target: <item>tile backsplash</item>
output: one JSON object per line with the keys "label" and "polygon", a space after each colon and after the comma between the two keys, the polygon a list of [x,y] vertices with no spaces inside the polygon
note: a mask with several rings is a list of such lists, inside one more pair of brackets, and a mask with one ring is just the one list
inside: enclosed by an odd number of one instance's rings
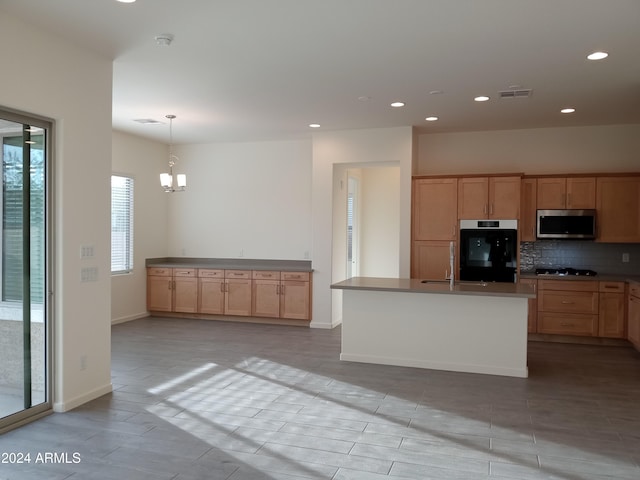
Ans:
{"label": "tile backsplash", "polygon": [[[640,275],[640,244],[599,243],[591,241],[567,240],[541,240],[534,242],[521,242],[520,247],[521,260],[520,268],[522,272],[531,271],[537,268],[546,267],[567,267],[593,270],[600,274],[619,274]],[[628,254],[629,262],[623,262],[623,254]]]}

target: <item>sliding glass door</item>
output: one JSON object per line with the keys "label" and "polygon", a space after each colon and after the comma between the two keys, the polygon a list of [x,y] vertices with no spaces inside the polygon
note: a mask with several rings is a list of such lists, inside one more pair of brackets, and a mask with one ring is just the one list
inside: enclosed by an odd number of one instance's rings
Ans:
{"label": "sliding glass door", "polygon": [[0,111],[0,132],[2,167],[2,189],[0,203],[2,223],[0,275],[0,430],[50,410],[51,406],[50,368],[51,344],[48,293],[51,289],[49,279],[49,200],[49,159],[51,126],[49,122],[8,111]]}

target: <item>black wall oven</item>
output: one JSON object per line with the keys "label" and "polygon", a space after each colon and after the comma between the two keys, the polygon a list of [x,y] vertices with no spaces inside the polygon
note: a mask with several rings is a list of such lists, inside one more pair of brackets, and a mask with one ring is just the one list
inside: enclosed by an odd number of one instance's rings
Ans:
{"label": "black wall oven", "polygon": [[517,235],[517,220],[460,220],[460,281],[507,282],[516,282],[518,242]]}

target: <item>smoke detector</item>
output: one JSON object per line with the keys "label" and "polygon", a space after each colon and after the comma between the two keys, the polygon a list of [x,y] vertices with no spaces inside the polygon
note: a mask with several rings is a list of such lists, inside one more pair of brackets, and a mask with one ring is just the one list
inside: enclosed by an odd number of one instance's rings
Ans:
{"label": "smoke detector", "polygon": [[155,35],[155,40],[158,46],[170,46],[174,38],[175,37],[171,34],[166,33],[164,34],[160,34],[156,36]]}

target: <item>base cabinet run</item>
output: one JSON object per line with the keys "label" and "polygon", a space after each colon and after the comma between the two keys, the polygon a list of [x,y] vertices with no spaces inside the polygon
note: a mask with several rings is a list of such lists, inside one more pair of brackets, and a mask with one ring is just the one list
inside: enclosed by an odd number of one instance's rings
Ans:
{"label": "base cabinet run", "polygon": [[243,270],[167,268],[149,267],[147,271],[147,309],[152,312],[165,312],[188,313],[207,315],[222,315],[297,320],[311,320],[311,272]]}

